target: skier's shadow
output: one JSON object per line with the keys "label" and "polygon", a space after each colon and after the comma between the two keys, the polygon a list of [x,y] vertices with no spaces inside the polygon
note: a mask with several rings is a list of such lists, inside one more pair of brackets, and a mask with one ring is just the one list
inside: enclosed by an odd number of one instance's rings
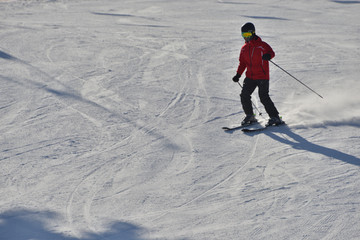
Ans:
{"label": "skier's shadow", "polygon": [[[302,150],[319,154],[332,158],[340,160],[347,163],[355,165],[360,166],[360,160],[358,157],[330,148],[329,148],[312,143],[307,140],[299,135],[295,133],[287,126],[282,126],[278,128],[279,129],[274,128],[270,131],[263,132],[268,136],[275,140],[285,144],[289,145],[295,149]],[[293,140],[279,136],[274,133],[281,133],[286,135]]]}
{"label": "skier's shadow", "polygon": [[148,230],[134,224],[120,221],[116,221],[110,224],[109,229],[103,232],[82,232],[82,237],[73,237],[65,233],[60,233],[50,229],[49,228],[48,224],[57,221],[61,221],[62,217],[58,213],[51,211],[45,211],[22,209],[16,209],[14,210],[8,210],[0,214],[0,239],[18,239],[57,240],[96,240],[100,239],[127,240],[140,240],[145,239],[140,236],[148,231]]}

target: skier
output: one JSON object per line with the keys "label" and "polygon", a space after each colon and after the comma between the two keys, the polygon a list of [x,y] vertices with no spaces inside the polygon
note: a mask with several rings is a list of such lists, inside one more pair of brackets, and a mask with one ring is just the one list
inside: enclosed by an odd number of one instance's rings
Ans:
{"label": "skier", "polygon": [[279,116],[279,113],[269,95],[269,60],[273,58],[275,54],[271,47],[266,42],[262,41],[260,37],[255,34],[255,25],[249,22],[242,26],[241,30],[245,43],[240,50],[239,64],[236,75],[232,78],[234,82],[238,82],[243,72],[247,69],[246,73],[246,77],[244,80],[243,87],[240,95],[242,106],[246,116],[241,124],[245,125],[257,122],[253,110],[251,98],[251,95],[257,87],[260,100],[270,118],[266,125],[269,126],[282,124],[283,122]]}

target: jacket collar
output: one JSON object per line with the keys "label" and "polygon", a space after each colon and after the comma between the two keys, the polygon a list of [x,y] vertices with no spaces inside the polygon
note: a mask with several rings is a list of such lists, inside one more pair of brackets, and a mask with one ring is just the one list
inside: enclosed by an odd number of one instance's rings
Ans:
{"label": "jacket collar", "polygon": [[247,45],[247,44],[252,45],[256,45],[257,43],[262,41],[260,37],[256,35],[255,35],[253,39],[249,42],[244,43]]}

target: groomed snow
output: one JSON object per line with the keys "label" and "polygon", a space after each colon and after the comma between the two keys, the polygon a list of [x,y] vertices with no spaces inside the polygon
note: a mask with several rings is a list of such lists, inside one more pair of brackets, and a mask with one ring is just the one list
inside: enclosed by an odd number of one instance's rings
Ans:
{"label": "groomed snow", "polygon": [[[223,0],[184,0],[178,1],[156,0],[36,0],[0,1],[0,240],[92,240],[96,239],[119,240],[170,239],[178,240],[279,239],[360,239],[360,86],[359,82],[360,70],[360,1],[257,0],[253,1]],[[244,115],[239,100],[240,87],[231,80],[237,67],[239,51],[243,43],[240,33],[240,26],[249,20],[255,24],[258,35],[272,46],[276,54],[274,61],[324,97],[320,98],[271,63],[271,96],[287,125],[257,134],[245,134],[240,131],[226,133],[220,127],[238,124]],[[263,114],[259,119],[264,121],[267,116],[255,92],[253,100]]]}

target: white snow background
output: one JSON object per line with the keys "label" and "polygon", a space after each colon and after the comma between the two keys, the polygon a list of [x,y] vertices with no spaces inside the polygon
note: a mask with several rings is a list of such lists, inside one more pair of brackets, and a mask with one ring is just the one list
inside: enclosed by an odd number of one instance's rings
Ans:
{"label": "white snow background", "polygon": [[[360,239],[360,44],[360,1],[324,0],[255,0],[251,1],[223,0],[74,0],[0,1],[0,240],[7,240],[80,240],[207,239]],[[231,81],[238,64],[238,55],[243,42],[240,33],[241,25],[249,21],[253,22],[260,37],[271,45],[276,53],[274,61],[324,97],[320,98],[271,63],[271,96],[287,125],[256,134],[245,134],[239,130],[227,134],[220,127],[238,124],[244,115],[239,100],[240,87]],[[253,100],[263,114],[259,119],[264,121],[267,117],[255,91]]]}

